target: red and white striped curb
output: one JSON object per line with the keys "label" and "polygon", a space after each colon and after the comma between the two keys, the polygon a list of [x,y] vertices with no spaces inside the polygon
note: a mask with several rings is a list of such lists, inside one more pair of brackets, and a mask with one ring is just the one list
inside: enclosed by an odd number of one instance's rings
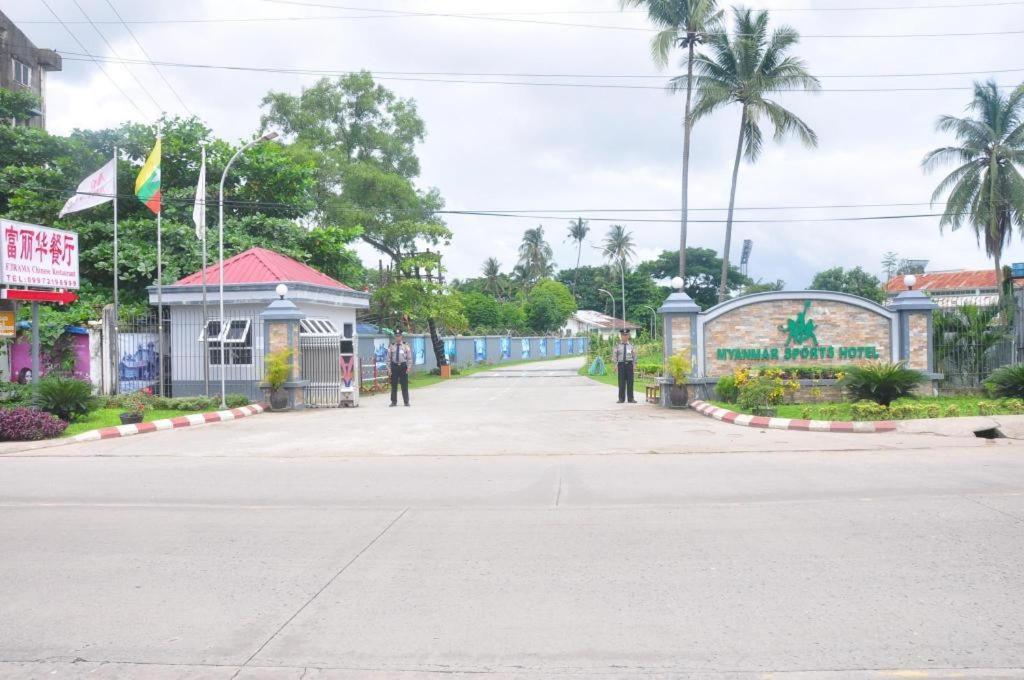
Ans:
{"label": "red and white striped curb", "polygon": [[260,404],[253,405],[222,411],[188,415],[174,418],[157,420],[149,422],[111,427],[93,430],[71,437],[72,442],[86,442],[125,437],[150,432],[176,429],[210,423],[229,421],[256,415],[265,411],[265,406]]}
{"label": "red and white striped curb", "polygon": [[896,424],[891,421],[827,421],[772,418],[738,413],[698,400],[691,403],[691,407],[697,412],[720,421],[742,426],[771,429],[822,432],[879,433],[896,431]]}

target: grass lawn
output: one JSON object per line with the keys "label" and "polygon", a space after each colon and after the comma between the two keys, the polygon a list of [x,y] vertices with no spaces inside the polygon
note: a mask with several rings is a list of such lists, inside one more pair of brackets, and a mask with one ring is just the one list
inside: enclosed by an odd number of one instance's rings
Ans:
{"label": "grass lawn", "polygon": [[[91,430],[121,425],[119,415],[125,410],[118,408],[102,408],[92,412],[85,418],[70,424],[61,436],[65,437],[74,436]],[[147,409],[144,414],[144,422],[190,415],[193,412],[174,410],[161,410]]]}
{"label": "grass lawn", "polygon": [[[959,396],[925,397],[897,400],[893,405],[894,410],[879,418],[873,418],[882,420],[899,419],[901,413],[900,406],[909,406],[902,415],[911,418],[926,418],[928,407],[938,407],[938,417],[1004,415],[1017,415],[1024,414],[1023,405],[1018,400],[988,399],[981,397]],[[781,418],[844,421],[863,420],[854,416],[854,405],[850,402],[839,403],[791,404],[777,406],[776,415]],[[716,406],[738,412],[743,412],[739,406],[717,401],[713,401]]]}

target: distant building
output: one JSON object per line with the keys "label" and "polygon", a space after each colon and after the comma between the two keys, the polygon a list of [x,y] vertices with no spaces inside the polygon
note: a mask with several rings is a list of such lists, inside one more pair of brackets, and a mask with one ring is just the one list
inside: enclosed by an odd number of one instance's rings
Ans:
{"label": "distant building", "polygon": [[[927,272],[916,275],[915,289],[927,293],[941,308],[952,308],[968,305],[974,305],[984,307],[998,305],[999,293],[994,268],[983,270],[966,270]],[[893,277],[885,286],[887,302],[906,289],[903,275]],[[1015,279],[1014,284],[1017,289],[1024,288],[1024,281]]]}
{"label": "distant building", "polygon": [[36,48],[27,37],[7,16],[0,12],[0,88],[11,90],[29,90],[38,97],[40,104],[33,117],[27,123],[33,127],[45,128],[46,73],[52,71],[60,71],[62,67],[62,57],[53,50]]}
{"label": "distant building", "polygon": [[573,314],[562,329],[563,335],[573,336],[586,335],[592,333],[598,333],[603,338],[615,336],[624,328],[635,338],[641,327],[628,321],[624,323],[623,321],[593,310],[579,310]]}

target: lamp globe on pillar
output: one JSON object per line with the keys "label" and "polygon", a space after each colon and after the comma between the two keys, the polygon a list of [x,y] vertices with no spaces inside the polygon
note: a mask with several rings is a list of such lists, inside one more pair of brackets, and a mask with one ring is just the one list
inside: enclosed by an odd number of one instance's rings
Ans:
{"label": "lamp globe on pillar", "polygon": [[285,299],[288,292],[288,288],[286,284],[281,283],[276,286],[275,291],[281,300]]}
{"label": "lamp globe on pillar", "polygon": [[677,291],[681,291],[684,287],[685,283],[683,278],[679,276],[675,276],[677,277],[672,278],[671,283],[672,288]]}
{"label": "lamp globe on pillar", "polygon": [[913,290],[917,282],[917,278],[914,274],[905,275],[903,281],[908,291],[909,290]]}

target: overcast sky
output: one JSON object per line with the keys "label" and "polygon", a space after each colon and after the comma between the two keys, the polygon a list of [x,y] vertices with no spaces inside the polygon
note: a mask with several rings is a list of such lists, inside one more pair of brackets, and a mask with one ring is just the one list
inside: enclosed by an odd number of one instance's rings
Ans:
{"label": "overcast sky", "polygon": [[[650,29],[642,12],[618,12],[618,0],[219,0],[45,0],[92,55],[145,58],[110,8],[113,3],[153,60],[198,64],[442,74],[389,76],[383,82],[401,96],[415,98],[429,134],[419,150],[423,168],[421,185],[438,187],[451,210],[532,211],[543,218],[451,217],[455,238],[445,262],[453,276],[476,276],[485,257],[494,256],[510,269],[523,230],[543,223],[560,267],[573,267],[577,255],[565,236],[568,218],[580,215],[619,221],[634,233],[641,259],[678,246],[678,223],[644,222],[640,219],[678,219],[682,100],[659,89],[679,64],[659,72],[649,57]],[[767,145],[759,164],[741,166],[737,205],[790,210],[740,210],[737,220],[781,220],[775,223],[736,224],[732,260],[737,263],[742,239],[754,239],[751,276],[805,288],[816,271],[838,265],[879,272],[882,253],[892,250],[907,258],[930,260],[929,269],[980,268],[990,266],[971,231],[940,235],[937,218],[872,221],[798,221],[843,217],[931,213],[928,202],[939,175],[923,175],[919,162],[926,151],[951,141],[933,131],[939,114],[961,114],[970,97],[968,89],[974,79],[991,77],[1008,86],[1024,81],[1023,35],[905,37],[909,35],[1024,31],[1024,3],[1005,0],[765,0],[750,6],[772,9],[772,25],[791,24],[804,36],[795,51],[824,83],[822,94],[785,94],[781,100],[817,130],[821,147],[808,151],[794,141]],[[49,74],[47,123],[52,132],[112,126],[127,120],[152,122],[160,111],[185,115],[183,106],[150,66],[105,65],[109,78],[92,62],[65,60],[63,72]],[[261,97],[270,89],[297,93],[318,76],[168,67],[161,69],[186,106],[225,138],[250,136],[259,122]],[[691,168],[691,220],[723,220],[726,203],[740,112],[727,109],[695,127]],[[0,7],[38,46],[82,54],[83,50],[39,0],[0,0]],[[691,224],[690,245],[722,249],[723,224]],[[578,87],[436,82],[462,79],[630,86]],[[380,10],[481,15],[468,17],[381,14]],[[593,220],[591,242],[596,246],[612,222]],[[1016,237],[1004,261],[1024,260],[1024,248]],[[600,263],[600,252],[585,247],[584,263]],[[100,26],[112,49],[85,20],[83,11]],[[795,206],[855,206],[912,204],[791,210]],[[969,74],[901,77],[882,75],[951,73]],[[892,88],[919,88],[915,91],[854,91]],[[377,256],[365,249],[365,263],[374,264]],[[529,75],[457,76],[452,73]],[[156,104],[131,75],[146,85]]]}

